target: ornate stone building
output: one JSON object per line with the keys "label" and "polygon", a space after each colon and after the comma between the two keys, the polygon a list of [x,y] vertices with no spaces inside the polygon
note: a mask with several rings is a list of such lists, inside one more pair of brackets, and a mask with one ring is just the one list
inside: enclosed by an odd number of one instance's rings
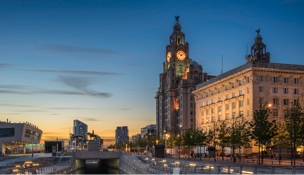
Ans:
{"label": "ornate stone building", "polygon": [[195,104],[192,92],[195,88],[197,84],[202,83],[203,77],[201,65],[189,58],[189,44],[185,40],[185,34],[181,30],[181,26],[178,21],[178,17],[176,17],[176,22],[173,28],[173,32],[170,37],[169,43],[166,47],[166,53],[165,60],[163,63],[163,73],[160,74],[159,79],[160,84],[155,98],[156,100],[156,120],[157,134],[163,137],[165,133],[178,134],[184,129],[195,128]]}
{"label": "ornate stone building", "polygon": [[283,64],[270,62],[270,53],[266,52],[266,46],[263,42],[258,29],[255,42],[251,48],[251,54],[246,57],[247,63],[211,79],[196,86],[196,90],[192,93],[195,95],[196,113],[196,127],[205,131],[213,130],[213,127],[220,121],[227,120],[227,122],[231,124],[236,117],[243,116],[244,120],[251,121],[253,118],[253,112],[266,103],[271,104],[271,115],[269,121],[274,119],[278,122],[281,122],[284,118],[285,110],[291,106],[292,104],[299,103],[304,106],[303,96],[304,92],[304,65]]}

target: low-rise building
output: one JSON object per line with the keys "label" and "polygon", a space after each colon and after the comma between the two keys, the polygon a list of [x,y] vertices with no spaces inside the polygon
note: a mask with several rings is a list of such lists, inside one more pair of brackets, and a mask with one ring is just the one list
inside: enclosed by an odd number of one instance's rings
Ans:
{"label": "low-rise building", "polygon": [[[39,144],[41,140],[42,134],[42,130],[41,130],[36,126],[28,122],[18,123],[12,123],[7,120],[6,122],[0,122],[0,148],[1,154],[9,154],[26,153],[26,145],[29,146],[29,144]],[[33,145],[30,145],[32,149],[33,149]]]}

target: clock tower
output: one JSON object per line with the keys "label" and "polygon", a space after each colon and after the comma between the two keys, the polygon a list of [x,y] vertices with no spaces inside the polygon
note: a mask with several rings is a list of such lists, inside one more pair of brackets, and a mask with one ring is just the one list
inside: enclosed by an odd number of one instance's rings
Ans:
{"label": "clock tower", "polygon": [[189,128],[195,128],[195,104],[192,92],[196,87],[196,85],[202,82],[202,66],[200,65],[189,57],[189,44],[185,40],[185,34],[181,31],[182,28],[179,22],[179,16],[175,16],[176,21],[173,27],[173,31],[169,39],[169,43],[166,47],[165,58],[163,64],[163,73],[160,74],[160,85],[155,97],[156,101],[156,116],[157,132],[160,136],[164,136],[164,134],[169,134],[172,136],[182,134],[182,131]]}

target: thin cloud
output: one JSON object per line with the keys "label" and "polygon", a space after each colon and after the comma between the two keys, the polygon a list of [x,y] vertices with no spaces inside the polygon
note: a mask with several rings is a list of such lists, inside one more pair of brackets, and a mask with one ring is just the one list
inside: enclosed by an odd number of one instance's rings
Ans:
{"label": "thin cloud", "polygon": [[121,75],[118,73],[112,72],[108,72],[92,71],[88,71],[72,70],[28,70],[31,71],[38,72],[55,73],[59,73],[72,74],[89,75],[96,75],[100,76],[109,75]]}
{"label": "thin cloud", "polygon": [[49,51],[59,53],[86,53],[109,54],[113,54],[118,52],[113,50],[108,49],[98,48],[93,48],[77,46],[73,45],[57,44],[44,44],[46,45],[41,45],[37,46],[37,49],[40,49]]}
{"label": "thin cloud", "polygon": [[59,107],[55,108],[47,108],[49,109],[62,110],[85,110],[90,108],[76,108],[78,107],[68,108]]}
{"label": "thin cloud", "polygon": [[75,80],[71,80],[65,79],[64,82],[70,86],[78,90],[79,91],[75,91],[59,90],[39,89],[31,87],[19,85],[0,85],[0,94],[14,94],[25,95],[44,94],[64,95],[86,95],[100,97],[104,98],[108,98],[112,96],[110,93],[103,93],[88,89],[86,87],[88,84],[88,82],[84,80],[83,83],[81,79]]}
{"label": "thin cloud", "polygon": [[76,77],[65,77],[61,76],[60,79],[63,83],[71,87],[81,91],[86,94],[92,96],[100,97],[104,98],[108,98],[112,96],[110,93],[99,92],[91,89],[88,89],[87,86],[91,84],[90,80],[86,79],[88,78]]}
{"label": "thin cloud", "polygon": [[34,106],[26,105],[12,104],[0,103],[0,106],[6,106],[19,107],[32,107]]}
{"label": "thin cloud", "polygon": [[9,67],[10,66],[12,65],[8,64],[0,63],[0,69]]}
{"label": "thin cloud", "polygon": [[92,118],[83,118],[84,121],[100,121],[98,119]]}

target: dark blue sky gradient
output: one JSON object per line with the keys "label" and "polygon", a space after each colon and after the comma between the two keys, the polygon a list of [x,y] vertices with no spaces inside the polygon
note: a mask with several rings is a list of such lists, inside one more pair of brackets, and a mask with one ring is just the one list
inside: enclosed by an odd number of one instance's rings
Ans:
{"label": "dark blue sky gradient", "polygon": [[[271,61],[279,63],[303,64],[304,28],[304,0],[269,0],[265,1],[213,0],[133,0],[65,1],[31,0],[17,1],[3,0],[0,3],[0,81],[0,116],[1,120],[9,119],[16,122],[27,120],[39,126],[45,131],[44,138],[50,140],[55,133],[50,134],[50,125],[57,126],[56,132],[66,132],[61,138],[66,138],[72,125],[72,120],[77,118],[89,124],[89,129],[94,129],[96,133],[109,138],[113,137],[116,126],[128,125],[130,129],[130,135],[140,133],[140,128],[155,122],[155,93],[159,85],[159,74],[163,71],[162,64],[165,60],[165,49],[168,44],[175,22],[174,16],[179,15],[182,28],[190,45],[190,57],[203,66],[204,71],[217,76],[221,71],[221,58],[224,58],[224,72],[245,63],[245,55],[252,45],[256,35],[255,30],[260,28],[263,41],[271,55]],[[37,120],[40,116],[46,121]]]}

